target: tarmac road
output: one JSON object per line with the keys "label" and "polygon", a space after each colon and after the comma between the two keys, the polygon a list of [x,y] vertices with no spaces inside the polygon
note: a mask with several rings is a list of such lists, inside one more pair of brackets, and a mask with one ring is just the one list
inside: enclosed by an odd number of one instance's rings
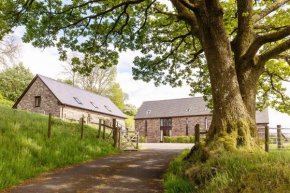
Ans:
{"label": "tarmac road", "polygon": [[155,144],[144,144],[139,144],[145,149],[134,152],[109,156],[64,169],[57,170],[53,172],[44,174],[39,177],[28,181],[18,186],[8,190],[5,192],[22,193],[45,193],[56,192],[60,193],[67,192],[88,193],[92,192],[109,193],[113,193],[132,192],[136,193],[163,192],[162,182],[163,183],[162,176],[168,168],[170,161],[184,149],[190,149],[194,144],[167,144],[163,143]]}

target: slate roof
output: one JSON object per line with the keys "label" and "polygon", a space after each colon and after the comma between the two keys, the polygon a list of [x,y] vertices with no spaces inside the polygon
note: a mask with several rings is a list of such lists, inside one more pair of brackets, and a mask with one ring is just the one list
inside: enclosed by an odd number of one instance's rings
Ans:
{"label": "slate roof", "polygon": [[[135,114],[135,119],[159,118],[172,117],[194,116],[211,115],[213,115],[212,114],[208,108],[206,108],[206,104],[207,104],[203,99],[202,97],[192,97],[190,98],[173,99],[167,100],[151,101],[147,101],[143,102],[136,115]],[[269,123],[268,109],[265,110],[261,112],[256,112],[256,122],[259,123]],[[190,111],[187,111],[188,108],[190,108]]]}
{"label": "slate roof", "polygon": [[[38,76],[48,88],[55,96],[59,101],[61,104],[87,110],[115,116],[123,118],[127,118],[121,111],[111,100],[107,98],[88,91],[63,83],[57,81],[50,78],[45,77],[41,75],[36,75],[36,76],[33,80],[30,85],[35,81]],[[82,103],[80,104],[78,103],[75,98],[76,98]],[[20,101],[22,97],[21,97],[17,103],[14,106]],[[94,107],[94,105],[98,107],[98,108]],[[25,94],[24,92],[23,95]]]}

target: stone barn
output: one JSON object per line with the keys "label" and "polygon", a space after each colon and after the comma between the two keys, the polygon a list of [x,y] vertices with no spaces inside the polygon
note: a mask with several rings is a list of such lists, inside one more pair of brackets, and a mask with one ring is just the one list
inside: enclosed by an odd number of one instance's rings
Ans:
{"label": "stone barn", "polygon": [[[194,135],[194,128],[196,124],[200,124],[201,130],[208,130],[211,123],[212,117],[212,113],[206,106],[207,103],[204,101],[202,97],[190,97],[192,98],[173,99],[169,100],[149,101],[143,102],[137,113],[135,117],[135,127],[138,132],[139,130],[140,137],[145,137],[148,143],[154,143],[163,142],[163,136],[185,136]],[[258,128],[264,128],[269,122],[268,110],[267,109],[262,112],[256,112],[256,121]]]}
{"label": "stone barn", "polygon": [[125,121],[126,117],[121,111],[110,99],[82,89],[39,75],[36,75],[23,93],[12,108],[26,110],[37,113],[46,114],[50,113],[54,116],[64,119],[75,121],[79,121],[83,116],[86,124],[94,124],[98,123],[100,119],[106,120],[111,122],[112,119],[117,119],[117,122],[121,125],[125,125]]}

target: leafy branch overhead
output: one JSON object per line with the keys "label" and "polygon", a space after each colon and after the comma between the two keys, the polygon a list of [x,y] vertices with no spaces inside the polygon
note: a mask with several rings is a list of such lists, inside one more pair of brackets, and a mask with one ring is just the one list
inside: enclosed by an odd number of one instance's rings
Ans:
{"label": "leafy branch overhead", "polygon": [[[169,84],[173,86],[180,86],[185,82],[192,86],[192,94],[201,93],[206,97],[210,96],[212,92],[206,58],[203,29],[199,19],[203,14],[202,7],[206,7],[207,3],[212,3],[212,11],[217,8],[217,15],[223,15],[224,28],[230,41],[230,48],[233,54],[236,72],[245,72],[254,79],[262,74],[259,83],[265,79],[273,81],[272,91],[281,96],[285,94],[282,82],[286,80],[272,77],[283,77],[290,71],[271,68],[274,63],[283,64],[290,61],[290,21],[289,0],[263,1],[256,1],[248,0],[242,1],[230,0],[226,1],[192,0],[172,0],[165,4],[164,1],[150,0],[116,0],[112,1],[100,0],[75,0],[65,3],[61,0],[21,0],[17,1],[5,0],[0,3],[0,23],[3,24],[2,32],[6,33],[14,27],[21,25],[26,25],[26,32],[23,38],[24,42],[31,42],[35,46],[41,48],[57,46],[62,60],[66,60],[68,50],[84,53],[87,59],[80,61],[75,59],[74,63],[81,64],[79,71],[83,73],[90,72],[94,67],[89,61],[93,60],[95,64],[102,63],[106,68],[118,64],[118,53],[127,49],[140,50],[144,55],[134,59],[133,75],[135,79],[140,79],[147,82],[154,80],[155,84]],[[279,109],[284,109],[289,103],[289,97],[281,97],[281,103],[265,102],[264,98],[258,97],[260,103],[259,108],[264,108],[269,105]],[[263,96],[272,101],[268,89],[259,89],[259,96]],[[238,76],[238,80],[242,82],[239,86],[249,83]],[[275,72],[268,73],[268,67]]]}

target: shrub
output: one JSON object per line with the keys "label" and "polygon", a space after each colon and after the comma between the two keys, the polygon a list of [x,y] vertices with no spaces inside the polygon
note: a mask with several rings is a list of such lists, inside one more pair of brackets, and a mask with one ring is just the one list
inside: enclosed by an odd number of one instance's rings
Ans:
{"label": "shrub", "polygon": [[146,138],[145,137],[141,137],[139,140],[140,143],[146,143]]}
{"label": "shrub", "polygon": [[1,92],[0,95],[0,106],[9,107],[11,108],[13,106],[14,102],[6,99],[1,95]]}
{"label": "shrub", "polygon": [[194,137],[192,136],[171,136],[173,137],[164,136],[164,142],[167,143],[194,143]]}

